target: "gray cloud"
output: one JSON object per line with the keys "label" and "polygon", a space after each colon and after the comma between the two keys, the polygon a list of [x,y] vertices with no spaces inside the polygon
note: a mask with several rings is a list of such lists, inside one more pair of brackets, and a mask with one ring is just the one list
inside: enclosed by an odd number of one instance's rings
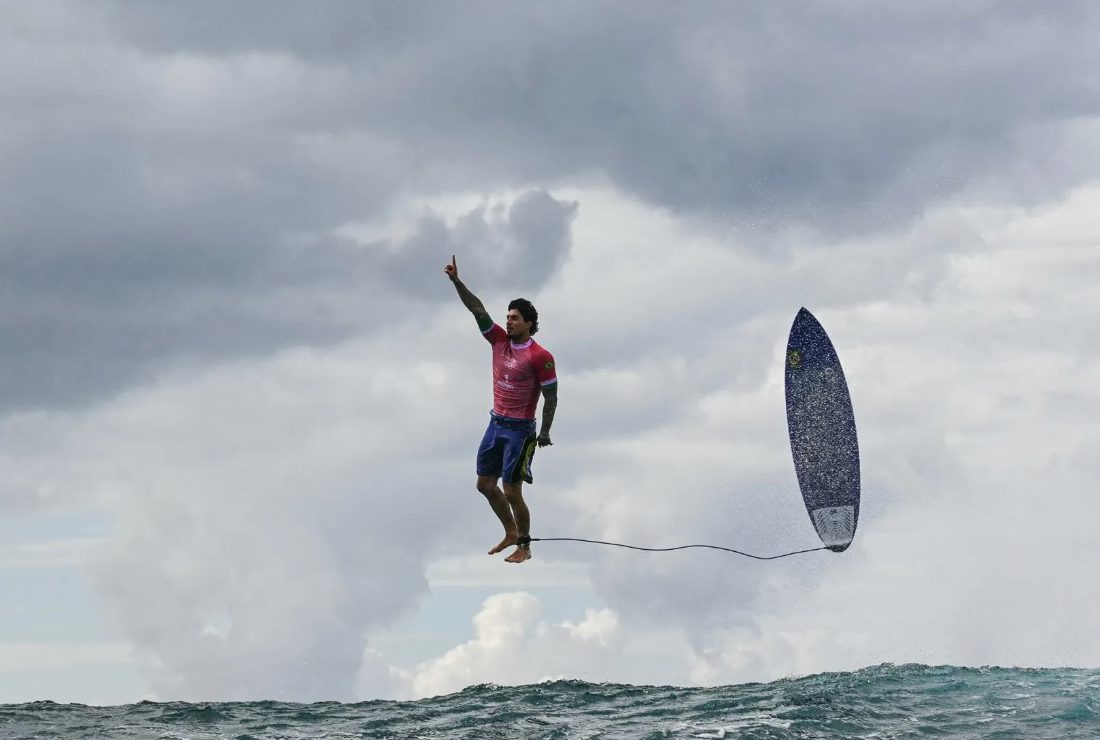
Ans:
{"label": "gray cloud", "polygon": [[441,268],[453,251],[468,255],[483,279],[500,279],[536,292],[553,276],[568,250],[575,204],[562,203],[543,191],[521,195],[515,203],[476,208],[451,226],[438,216],[424,217],[408,239],[361,244],[351,240],[326,237],[299,244],[272,234],[273,244],[186,244],[170,240],[134,246],[133,237],[98,249],[84,242],[85,253],[51,254],[49,250],[15,249],[0,254],[0,283],[2,287],[0,337],[11,358],[0,371],[0,409],[78,404],[134,383],[148,382],[168,364],[252,355],[296,344],[324,344],[370,330],[383,320],[412,321],[410,299],[434,304],[454,297],[441,283]]}
{"label": "gray cloud", "polygon": [[[451,400],[435,366],[421,357],[419,346],[395,342],[350,341],[321,351],[304,348],[180,375],[77,414],[39,413],[0,425],[5,438],[2,494],[18,482],[50,495],[58,508],[63,500],[96,506],[112,517],[111,538],[88,562],[86,570],[104,607],[134,648],[135,660],[158,696],[198,700],[241,698],[354,699],[360,663],[372,632],[406,614],[426,592],[425,567],[432,559],[497,534],[485,521],[467,455],[455,455],[464,432],[452,416],[469,404]],[[47,455],[34,436],[49,437]]]}
{"label": "gray cloud", "polygon": [[[819,311],[842,352],[866,440],[868,505],[857,547],[846,557],[755,571],[750,563],[699,568],[702,559],[624,560],[600,551],[582,553],[604,598],[624,617],[680,624],[705,658],[771,614],[796,633],[813,629],[786,590],[844,621],[843,586],[850,575],[864,605],[885,585],[896,587],[885,614],[907,611],[913,593],[944,604],[973,598],[972,581],[992,583],[984,561],[942,588],[932,577],[902,589],[890,575],[927,554],[927,531],[944,540],[936,568],[973,548],[971,525],[936,530],[937,507],[993,508],[1017,542],[1035,534],[1012,518],[1047,481],[1039,462],[1019,479],[1011,501],[981,474],[1034,458],[1060,471],[1060,490],[1084,491],[1093,463],[1087,438],[1093,300],[1094,234],[1070,218],[1064,251],[1035,258],[1053,238],[1040,223],[1021,245],[956,208],[959,203],[1036,206],[1097,177],[1097,9],[1091,3],[861,4],[840,1],[797,4],[698,3],[685,7],[609,3],[289,4],[0,3],[0,323],[4,501],[32,510],[36,501],[96,498],[115,518],[114,545],[94,579],[164,695],[347,697],[370,630],[398,619],[422,595],[424,565],[443,551],[473,551],[495,524],[472,488],[471,457],[488,396],[478,336],[454,336],[463,311],[440,272],[450,253],[493,313],[518,293],[536,298],[564,380],[554,449],[538,453],[539,476],[555,494],[536,509],[538,531],[645,543],[724,542],[758,553],[804,546],[812,533],[791,478],[774,371],[789,318],[801,303]],[[67,414],[11,415],[15,409],[78,406],[79,433],[66,442]],[[868,659],[881,659],[900,633],[885,625]],[[103,410],[89,404],[141,384],[152,386]],[[307,360],[279,349],[337,343]],[[1002,421],[1052,433],[1023,435],[1031,454]],[[939,613],[933,632],[948,634],[957,615]],[[1066,529],[1052,514],[1042,521],[1048,540]],[[1071,560],[1068,548],[1045,561],[1053,572]],[[842,644],[814,655],[850,660]],[[1081,390],[1066,391],[1062,377],[1083,375]],[[455,196],[476,206],[430,208]],[[213,389],[188,384],[205,369]],[[583,251],[572,244],[584,214]],[[1081,498],[1064,512],[1092,513]],[[989,534],[990,559],[1006,550]]]}
{"label": "gray cloud", "polygon": [[418,223],[416,232],[408,238],[383,247],[388,256],[379,267],[385,274],[387,282],[409,294],[432,301],[453,300],[453,296],[425,277],[442,271],[443,266],[455,254],[461,276],[471,275],[480,284],[505,284],[512,290],[538,292],[555,276],[566,258],[571,242],[571,225],[579,204],[560,201],[542,190],[526,192],[513,202],[478,206],[462,216],[450,228],[440,216],[425,217]]}
{"label": "gray cloud", "polygon": [[[795,223],[838,234],[894,227],[964,188],[991,197],[1049,198],[1096,172],[1095,150],[1050,159],[1048,140],[1098,112],[1094,5],[1068,2],[1040,12],[1025,3],[859,7],[838,1],[795,6],[703,3],[669,13],[664,6],[476,3],[457,6],[336,3],[305,11],[292,3],[153,5],[52,3],[2,5],[5,38],[0,105],[6,121],[0,139],[0,258],[4,343],[18,360],[4,371],[0,408],[76,403],[153,375],[162,359],[259,353],[297,342],[323,342],[365,331],[392,299],[384,288],[354,300],[347,276],[385,275],[408,297],[432,293],[417,282],[448,230],[426,219],[414,236],[373,251],[331,244],[330,233],[347,223],[381,217],[401,198],[534,187],[506,216],[483,209],[456,224],[451,249],[483,244],[492,257],[470,251],[470,264],[489,280],[508,280],[521,292],[536,291],[560,268],[568,212],[539,189],[596,176],[656,205],[711,217],[762,234]],[[1039,191],[1021,173],[1036,160],[1047,163]],[[300,244],[329,244],[304,256]]]}
{"label": "gray cloud", "polygon": [[171,10],[145,11],[125,36],[153,53],[162,48],[218,55],[239,52],[290,54],[321,70],[337,64],[350,70],[343,80],[352,103],[345,107],[327,100],[332,125],[361,127],[402,143],[415,166],[405,176],[463,187],[475,169],[484,187],[526,178],[568,177],[584,171],[602,170],[624,189],[678,210],[728,214],[741,222],[774,225],[795,220],[841,232],[891,224],[999,170],[1007,160],[1038,155],[1035,144],[1014,137],[1023,127],[1067,121],[1097,113],[1097,91],[1087,72],[1097,61],[1088,39],[1097,19],[1095,9],[1082,2],[1039,11],[1025,4],[986,4],[959,9],[939,4],[915,10],[899,4],[868,9],[844,3],[824,2],[800,6],[698,4],[670,15],[662,6],[555,4],[552,12],[535,4],[468,4],[460,8],[334,9],[330,17],[276,26],[285,8],[255,30],[229,20],[218,33]]}

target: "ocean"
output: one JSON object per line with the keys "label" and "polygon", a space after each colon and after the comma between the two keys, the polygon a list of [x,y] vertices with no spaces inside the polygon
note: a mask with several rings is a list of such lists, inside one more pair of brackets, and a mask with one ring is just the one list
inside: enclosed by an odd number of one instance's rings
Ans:
{"label": "ocean", "polygon": [[0,706],[0,738],[126,738],[179,740],[220,739],[244,740],[316,738],[595,739],[720,738],[974,738],[1100,738],[1100,671],[1077,669],[964,668],[885,664],[852,672],[820,674],[771,682],[703,688],[598,684],[567,680],[512,687],[478,685],[454,694],[416,701],[329,702],[304,704],[271,701],[222,703],[144,702],[125,706],[101,707],[43,702]]}

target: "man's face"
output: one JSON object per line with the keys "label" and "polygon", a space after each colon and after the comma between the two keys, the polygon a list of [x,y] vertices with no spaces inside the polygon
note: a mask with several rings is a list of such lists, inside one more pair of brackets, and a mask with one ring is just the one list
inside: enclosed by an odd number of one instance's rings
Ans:
{"label": "man's face", "polygon": [[507,312],[505,329],[509,337],[513,337],[522,336],[529,332],[530,324],[525,321],[521,313],[516,309],[512,309]]}

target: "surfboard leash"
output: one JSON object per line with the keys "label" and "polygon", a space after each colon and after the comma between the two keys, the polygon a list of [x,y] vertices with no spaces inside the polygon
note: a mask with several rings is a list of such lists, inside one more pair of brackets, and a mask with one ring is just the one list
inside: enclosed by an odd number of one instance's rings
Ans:
{"label": "surfboard leash", "polygon": [[662,548],[646,547],[620,543],[579,538],[555,537],[542,538],[528,537],[520,537],[517,544],[522,547],[532,542],[549,542],[553,541],[568,542],[577,542],[618,547],[635,550],[651,552],[667,552],[695,548],[703,548],[723,551],[758,560],[773,560],[785,557],[830,549],[826,547],[820,547],[800,550],[769,556],[761,556],[722,546],[703,544],[692,544]]}

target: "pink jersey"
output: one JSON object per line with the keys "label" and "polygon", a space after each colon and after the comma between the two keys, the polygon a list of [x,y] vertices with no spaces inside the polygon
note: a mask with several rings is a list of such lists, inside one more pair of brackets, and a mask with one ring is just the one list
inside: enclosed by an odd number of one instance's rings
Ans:
{"label": "pink jersey", "polygon": [[548,351],[532,339],[522,344],[512,343],[503,327],[495,323],[482,334],[492,345],[493,359],[492,363],[494,399],[493,411],[498,415],[520,419],[534,419],[541,388],[557,382],[554,358]]}

